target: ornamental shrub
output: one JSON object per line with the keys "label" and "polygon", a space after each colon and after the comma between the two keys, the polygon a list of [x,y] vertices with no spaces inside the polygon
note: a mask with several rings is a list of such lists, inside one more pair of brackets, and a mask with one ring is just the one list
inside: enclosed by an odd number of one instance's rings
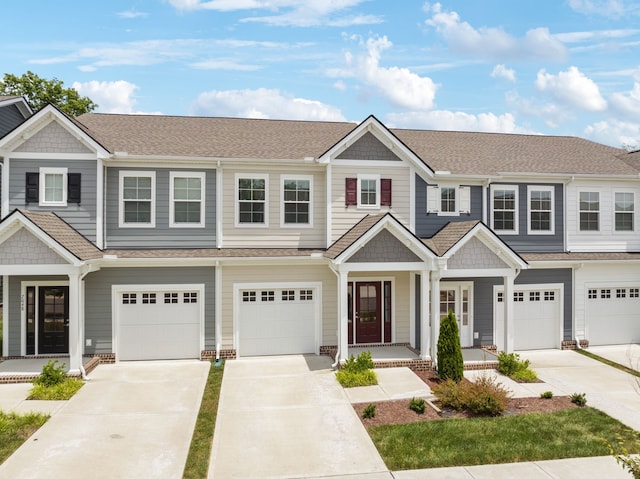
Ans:
{"label": "ornamental shrub", "polygon": [[524,369],[515,372],[509,377],[515,381],[519,383],[529,383],[538,381],[537,374],[533,370],[529,369]]}
{"label": "ornamental shrub", "polygon": [[493,378],[486,376],[480,376],[474,382],[462,381],[458,383],[450,379],[442,383],[433,389],[433,392],[439,400],[443,407],[449,407],[457,411],[468,410],[478,415],[498,416],[506,410],[509,392]]}
{"label": "ornamental shrub", "polygon": [[423,414],[426,408],[426,403],[425,399],[421,398],[415,398],[415,397],[410,400],[409,408],[418,414]]}
{"label": "ornamental shrub", "polygon": [[545,391],[540,394],[540,398],[547,399],[551,399],[553,396],[553,392],[551,391]]}
{"label": "ornamental shrub", "polygon": [[50,360],[43,367],[41,374],[33,380],[33,384],[46,387],[51,387],[63,383],[67,378],[65,363],[63,363],[59,366],[56,366],[59,360]]}
{"label": "ornamental shrub", "polygon": [[364,409],[362,415],[363,418],[367,419],[374,418],[376,414],[376,405],[372,403],[369,403]]}
{"label": "ornamental shrub", "polygon": [[442,319],[440,325],[439,337],[437,344],[437,371],[442,380],[451,379],[459,383],[463,377],[464,367],[458,327],[456,318],[453,311],[449,310],[447,316]]}

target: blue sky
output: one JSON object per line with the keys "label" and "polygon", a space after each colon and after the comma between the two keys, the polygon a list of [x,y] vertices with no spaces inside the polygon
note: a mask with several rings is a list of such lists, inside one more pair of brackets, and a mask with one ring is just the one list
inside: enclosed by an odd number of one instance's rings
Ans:
{"label": "blue sky", "polygon": [[76,0],[27,0],[14,2],[0,32],[0,64],[4,72],[19,75],[30,70],[45,78],[56,77],[99,103],[98,112],[360,121],[372,114],[392,127],[573,135],[616,146],[640,146],[640,3],[624,0],[595,0],[443,1],[439,3],[408,0]]}

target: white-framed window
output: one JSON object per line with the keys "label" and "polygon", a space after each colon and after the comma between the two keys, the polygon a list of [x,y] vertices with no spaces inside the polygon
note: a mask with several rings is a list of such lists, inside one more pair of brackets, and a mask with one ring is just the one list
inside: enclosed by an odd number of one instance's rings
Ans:
{"label": "white-framed window", "polygon": [[588,299],[597,299],[598,297],[598,290],[596,289],[588,289]]}
{"label": "white-framed window", "polygon": [[380,175],[372,174],[359,174],[357,177],[357,206],[360,208],[380,208]]}
{"label": "white-framed window", "polygon": [[295,227],[306,226],[311,227],[313,224],[312,203],[313,189],[313,177],[304,175],[281,175],[281,226],[286,227]]}
{"label": "white-framed window", "polygon": [[634,231],[635,196],[633,192],[614,192],[614,204],[615,212],[614,225],[616,232],[621,232]]}
{"label": "white-framed window", "polygon": [[599,217],[600,207],[600,197],[599,192],[589,191],[581,191],[579,194],[579,231],[599,231],[600,227]]}
{"label": "white-framed window", "polygon": [[528,206],[528,234],[554,234],[554,186],[536,186],[530,185],[527,189],[528,196],[527,200]]}
{"label": "white-framed window", "polygon": [[39,169],[39,204],[42,206],[67,206],[67,168],[59,168],[43,167]]}
{"label": "white-framed window", "polygon": [[436,213],[440,216],[458,216],[464,213],[470,213],[470,187],[466,186],[452,185],[427,185],[427,213]]}
{"label": "white-framed window", "polygon": [[496,233],[505,234],[518,234],[518,187],[513,185],[491,185],[491,214],[492,228]]}
{"label": "white-framed window", "polygon": [[206,174],[203,172],[172,172],[170,174],[170,216],[169,223],[170,227],[205,227],[205,184]]}
{"label": "white-framed window", "polygon": [[120,170],[119,175],[119,227],[155,227],[155,172],[145,171]]}
{"label": "white-framed window", "polygon": [[268,174],[236,174],[235,180],[236,196],[236,226],[268,227]]}

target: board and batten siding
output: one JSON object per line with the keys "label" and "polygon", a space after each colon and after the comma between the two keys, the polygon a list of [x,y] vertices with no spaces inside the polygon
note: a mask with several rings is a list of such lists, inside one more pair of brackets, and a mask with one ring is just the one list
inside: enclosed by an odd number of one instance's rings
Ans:
{"label": "board and batten siding", "polygon": [[85,277],[85,339],[91,339],[93,345],[85,347],[85,354],[113,353],[113,336],[112,285],[159,285],[159,289],[166,284],[205,284],[204,296],[205,306],[205,349],[211,350],[215,348],[215,329],[214,325],[215,311],[215,267],[138,267],[134,268],[104,268]]}
{"label": "board and batten siding", "polygon": [[[640,250],[640,227],[639,223],[640,205],[640,184],[636,181],[604,181],[575,181],[568,184],[567,189],[567,250],[572,251],[594,251],[607,252],[636,251]],[[598,192],[600,201],[599,218],[599,231],[579,231],[579,192]],[[627,192],[634,193],[635,206],[634,211],[634,231],[615,232],[615,192]]]}
{"label": "board and batten siding", "polygon": [[[398,162],[398,166],[367,166],[372,164],[363,162],[363,166],[351,166],[336,164],[332,165],[331,190],[332,194],[331,203],[332,213],[331,238],[333,243],[363,218],[370,214],[391,213],[399,221],[408,228],[410,227],[411,189],[410,180],[411,170],[404,162]],[[346,178],[356,178],[360,174],[371,174],[380,175],[380,179],[392,179],[392,206],[382,206],[376,209],[368,208],[359,208],[354,205],[345,207]]]}
{"label": "board and batten siding", "polygon": [[[189,168],[123,168],[109,167],[106,171],[106,247],[111,248],[187,248],[211,248],[216,246],[216,173],[215,169]],[[136,171],[155,172],[155,227],[133,227],[119,228],[119,171]],[[205,172],[205,227],[170,227],[170,172]]]}
{"label": "board and batten siding", "polygon": [[[325,177],[324,169],[318,167],[299,165],[286,166],[282,165],[275,165],[268,167],[261,166],[225,167],[223,171],[223,244],[225,248],[321,248],[325,247],[326,210]],[[268,226],[236,225],[237,193],[236,178],[238,174],[249,179],[254,175],[268,175],[268,196],[267,200]],[[281,178],[312,175],[313,181],[312,202],[313,226],[301,225],[293,225],[281,226],[282,205]]]}
{"label": "board and batten siding", "polygon": [[[92,242],[96,242],[96,216],[97,206],[96,202],[97,172],[96,160],[76,160],[30,159],[20,158],[18,159],[10,159],[9,174],[9,211],[18,208],[34,211],[53,211],[66,222]],[[25,177],[27,172],[39,172],[40,167],[67,168],[68,173],[81,173],[81,200],[80,204],[70,203],[65,206],[40,206],[35,203],[25,203]]]}
{"label": "board and batten siding", "polygon": [[0,108],[0,137],[3,137],[7,133],[23,122],[25,119],[21,112],[15,104],[11,104],[13,105],[5,106]]}

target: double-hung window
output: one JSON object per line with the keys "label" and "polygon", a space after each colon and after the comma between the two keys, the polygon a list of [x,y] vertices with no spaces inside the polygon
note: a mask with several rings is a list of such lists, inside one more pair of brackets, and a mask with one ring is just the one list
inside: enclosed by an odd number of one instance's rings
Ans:
{"label": "double-hung window", "polygon": [[119,227],[155,227],[155,172],[145,171],[137,171],[121,170],[119,174]]}
{"label": "double-hung window", "polygon": [[599,231],[599,221],[600,201],[599,192],[580,191],[579,194],[579,231]]}
{"label": "double-hung window", "polygon": [[634,231],[634,193],[630,192],[615,192],[615,231]]}
{"label": "double-hung window", "polygon": [[554,234],[554,217],[553,213],[554,203],[554,190],[552,186],[528,186],[528,234]]}
{"label": "double-hung window", "polygon": [[312,199],[313,177],[309,176],[281,176],[281,226],[312,226]]}
{"label": "double-hung window", "polygon": [[357,185],[357,195],[358,207],[365,208],[380,208],[380,198],[379,194],[380,190],[380,175],[374,175],[362,174],[357,177],[358,182]]}
{"label": "double-hung window", "polygon": [[67,206],[67,168],[43,168],[39,169],[39,185],[40,189],[39,196],[41,206]]}
{"label": "double-hung window", "polygon": [[241,175],[236,175],[236,196],[237,200],[236,209],[236,224],[240,226],[268,226],[268,208],[267,204],[268,192],[268,175],[261,174]]}
{"label": "double-hung window", "polygon": [[204,172],[170,172],[170,227],[204,227],[205,223],[204,217],[205,209],[205,179],[206,177]]}
{"label": "double-hung window", "polygon": [[491,198],[492,206],[491,210],[492,222],[492,227],[495,232],[503,234],[518,234],[518,190],[517,186],[498,185],[492,185],[491,190]]}
{"label": "double-hung window", "polygon": [[435,213],[441,216],[458,216],[463,213],[470,214],[470,196],[471,190],[469,186],[447,185],[427,185],[427,213]]}

